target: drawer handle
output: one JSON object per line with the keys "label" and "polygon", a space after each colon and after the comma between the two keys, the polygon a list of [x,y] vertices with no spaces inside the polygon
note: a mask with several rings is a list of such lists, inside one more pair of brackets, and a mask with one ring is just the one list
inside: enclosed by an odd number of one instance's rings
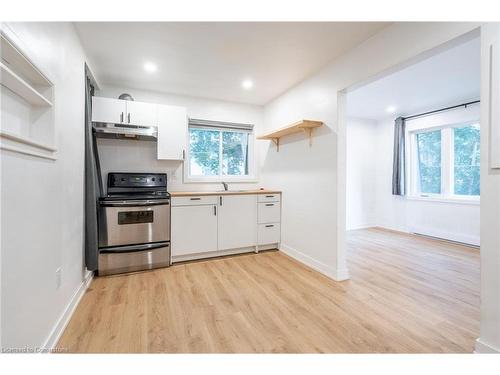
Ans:
{"label": "drawer handle", "polygon": [[264,197],[269,198],[274,198],[274,195],[267,195]]}
{"label": "drawer handle", "polygon": [[274,204],[265,204],[265,206],[274,206]]}
{"label": "drawer handle", "polygon": [[274,225],[265,225],[266,228],[274,227]]}
{"label": "drawer handle", "polygon": [[201,200],[201,198],[197,197],[199,198],[190,198],[190,200]]}

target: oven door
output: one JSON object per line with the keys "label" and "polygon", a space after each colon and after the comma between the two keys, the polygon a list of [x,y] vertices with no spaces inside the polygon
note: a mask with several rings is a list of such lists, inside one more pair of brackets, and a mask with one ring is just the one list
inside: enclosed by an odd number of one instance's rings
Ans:
{"label": "oven door", "polygon": [[130,201],[105,201],[100,203],[99,212],[99,248],[118,246],[170,241],[170,199],[160,199],[158,200]]}
{"label": "oven door", "polygon": [[168,267],[170,264],[170,242],[160,242],[160,243],[136,245],[132,246],[109,247],[101,250],[99,256],[99,262],[98,273],[100,276],[107,275],[145,270],[163,267]]}

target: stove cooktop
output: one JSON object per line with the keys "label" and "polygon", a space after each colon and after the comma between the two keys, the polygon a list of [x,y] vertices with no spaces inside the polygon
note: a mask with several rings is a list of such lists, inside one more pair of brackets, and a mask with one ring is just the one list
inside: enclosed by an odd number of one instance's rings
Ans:
{"label": "stove cooktop", "polygon": [[100,198],[101,201],[124,200],[149,200],[170,198],[170,195],[167,191],[167,175],[163,173],[118,173],[112,172],[108,174],[107,195]]}

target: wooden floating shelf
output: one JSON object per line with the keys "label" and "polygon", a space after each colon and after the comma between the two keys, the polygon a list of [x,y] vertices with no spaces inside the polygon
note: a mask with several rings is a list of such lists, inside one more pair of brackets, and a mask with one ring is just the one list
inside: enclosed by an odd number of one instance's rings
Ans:
{"label": "wooden floating shelf", "polygon": [[258,140],[272,140],[276,145],[278,153],[279,151],[280,138],[292,134],[296,133],[303,132],[307,133],[309,138],[309,145],[312,146],[312,134],[314,129],[323,125],[323,122],[319,121],[307,120],[302,120],[297,122],[286,127],[281,128],[275,131],[257,137]]}

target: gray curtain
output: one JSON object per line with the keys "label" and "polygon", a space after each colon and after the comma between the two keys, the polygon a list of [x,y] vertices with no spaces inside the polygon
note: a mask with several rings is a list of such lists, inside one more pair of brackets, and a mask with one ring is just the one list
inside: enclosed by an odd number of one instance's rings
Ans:
{"label": "gray curtain", "polygon": [[405,121],[403,117],[399,117],[395,120],[394,131],[394,138],[393,161],[392,191],[392,195],[398,195],[402,196],[405,195]]}
{"label": "gray curtain", "polygon": [[85,262],[87,269],[93,271],[97,270],[98,254],[98,237],[97,214],[97,205],[98,199],[102,192],[102,185],[96,140],[93,131],[91,119],[91,100],[94,89],[89,78],[88,67],[85,65],[85,138],[85,171],[84,175],[85,201],[85,236],[84,240],[85,252]]}

